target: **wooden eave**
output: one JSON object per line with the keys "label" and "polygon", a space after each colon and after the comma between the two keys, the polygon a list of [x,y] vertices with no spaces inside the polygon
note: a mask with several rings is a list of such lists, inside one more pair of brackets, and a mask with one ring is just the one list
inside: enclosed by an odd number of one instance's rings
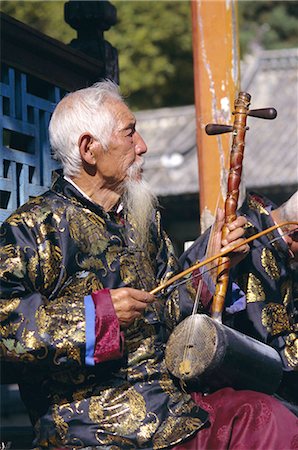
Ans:
{"label": "wooden eave", "polygon": [[50,83],[69,91],[88,86],[99,80],[104,72],[104,63],[95,59],[52,38],[44,35],[31,27],[1,12],[1,61],[6,64],[26,73],[42,79]]}

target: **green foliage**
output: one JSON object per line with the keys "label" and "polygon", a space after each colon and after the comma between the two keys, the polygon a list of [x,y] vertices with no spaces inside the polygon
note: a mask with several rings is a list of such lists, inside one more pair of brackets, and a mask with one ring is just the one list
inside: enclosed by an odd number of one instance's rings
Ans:
{"label": "green foliage", "polygon": [[64,22],[64,1],[56,1],[38,0],[34,1],[30,0],[23,1],[9,0],[1,1],[0,7],[1,11],[34,28],[45,34],[67,44],[72,39],[76,37],[76,32]]}
{"label": "green foliage", "polygon": [[118,24],[105,33],[106,38],[119,52],[120,77],[122,89],[130,95],[130,103],[143,109],[149,108],[187,104],[193,103],[193,85],[191,13],[189,1],[113,1],[117,9]]}
{"label": "green foliage", "polygon": [[264,1],[239,1],[239,24],[240,34],[239,32],[241,55],[253,51],[254,47],[258,46],[267,49],[298,47],[298,6],[297,1],[281,1],[268,0]]}
{"label": "green foliage", "polygon": [[[193,104],[193,80],[192,37],[190,0],[178,0],[150,1],[110,0],[117,9],[118,23],[104,34],[105,38],[118,50],[121,87],[130,98],[132,108],[141,109]],[[298,46],[298,9],[296,0],[274,1],[270,0],[248,1],[238,0],[239,16],[239,32],[241,55],[252,51],[257,46],[270,49]],[[68,44],[76,36],[76,32],[64,22],[64,1],[49,1],[45,0],[27,1],[3,0],[1,4],[1,10],[6,13],[50,36]]]}

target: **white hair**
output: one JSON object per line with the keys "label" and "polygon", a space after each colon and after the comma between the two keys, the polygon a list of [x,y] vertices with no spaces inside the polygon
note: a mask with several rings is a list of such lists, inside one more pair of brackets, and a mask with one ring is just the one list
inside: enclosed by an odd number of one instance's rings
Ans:
{"label": "white hair", "polygon": [[49,138],[54,158],[60,161],[62,164],[64,175],[69,176],[75,176],[79,174],[82,164],[78,145],[79,137],[85,132],[89,132],[102,145],[104,149],[107,149],[111,135],[116,125],[116,120],[106,102],[119,101],[124,102],[117,85],[112,80],[105,80],[96,83],[90,87],[78,90],[68,94],[58,103],[52,115],[49,125]]}
{"label": "white hair", "polygon": [[289,199],[278,208],[277,208],[279,216],[282,221],[298,221],[298,189]]}

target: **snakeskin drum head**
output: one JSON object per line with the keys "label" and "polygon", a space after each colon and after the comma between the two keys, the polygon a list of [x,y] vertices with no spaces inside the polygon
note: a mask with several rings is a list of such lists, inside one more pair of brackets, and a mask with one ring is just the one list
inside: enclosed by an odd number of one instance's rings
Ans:
{"label": "snakeskin drum head", "polygon": [[220,337],[214,320],[203,314],[196,314],[186,318],[175,328],[168,341],[165,353],[165,359],[168,370],[176,377],[184,381],[194,380],[208,369],[216,364],[220,355],[218,355]]}

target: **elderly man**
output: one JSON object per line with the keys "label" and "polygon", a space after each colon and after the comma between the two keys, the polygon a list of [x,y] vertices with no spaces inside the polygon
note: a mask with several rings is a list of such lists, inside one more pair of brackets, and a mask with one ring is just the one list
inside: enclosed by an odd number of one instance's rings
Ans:
{"label": "elderly man", "polygon": [[[176,289],[158,299],[150,294],[150,290],[179,270],[169,239],[162,228],[160,215],[156,207],[156,200],[142,179],[142,156],[146,151],[146,145],[136,129],[135,117],[123,101],[117,87],[111,82],[105,81],[66,96],[56,107],[50,123],[50,139],[54,154],[62,163],[64,175],[55,182],[51,190],[22,206],[4,223],[1,232],[2,253],[1,350],[2,359],[13,363],[18,371],[20,390],[36,432],[35,447],[40,448],[154,449],[290,448],[297,444],[295,417],[277,401],[263,394],[222,389],[208,396],[196,395],[194,400],[169,374],[164,361],[165,344],[172,328],[192,311],[193,299]],[[237,243],[243,234],[244,218],[238,218],[231,226],[226,244]],[[247,253],[247,246],[242,246],[239,252]]]}

